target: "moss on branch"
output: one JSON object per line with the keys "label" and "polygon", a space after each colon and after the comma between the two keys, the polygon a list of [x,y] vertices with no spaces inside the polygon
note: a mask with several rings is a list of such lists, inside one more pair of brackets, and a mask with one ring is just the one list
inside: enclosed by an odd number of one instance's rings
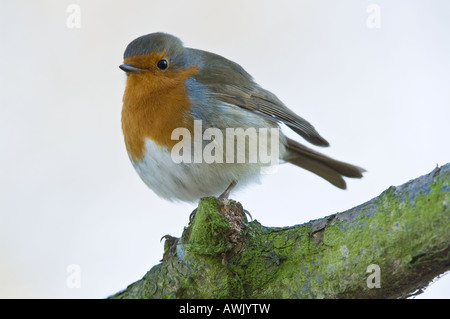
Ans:
{"label": "moss on branch", "polygon": [[[432,279],[450,269],[450,163],[425,175],[398,187],[391,187],[377,197],[350,210],[306,223],[289,227],[264,227],[257,221],[248,222],[241,205],[233,200],[220,201],[213,197],[201,199],[195,216],[179,240],[166,240],[163,262],[154,267],[142,278],[111,298],[395,298],[404,297],[427,286]],[[377,264],[380,270],[380,288],[368,288],[368,265]]]}

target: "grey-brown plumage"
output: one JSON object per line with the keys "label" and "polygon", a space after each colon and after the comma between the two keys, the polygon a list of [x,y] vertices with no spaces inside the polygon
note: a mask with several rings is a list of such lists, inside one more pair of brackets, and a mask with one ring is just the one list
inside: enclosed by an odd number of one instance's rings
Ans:
{"label": "grey-brown plumage", "polygon": [[[260,87],[240,65],[219,55],[205,51],[184,47],[179,39],[171,35],[163,33],[152,33],[138,38],[130,43],[124,52],[124,58],[127,62],[119,67],[129,75],[130,82],[143,88],[152,82],[152,92],[159,96],[149,96],[145,90],[140,92],[139,101],[146,101],[151,104],[155,98],[180,96],[173,93],[172,88],[181,84],[189,100],[189,109],[183,112],[183,122],[202,120],[204,132],[207,128],[217,128],[225,133],[228,128],[263,128],[268,129],[279,128],[279,124],[284,124],[313,145],[325,147],[330,145],[306,119],[299,116],[286,106],[272,93]],[[257,179],[261,173],[262,163],[184,163],[172,163],[167,149],[156,143],[150,138],[146,138],[144,156],[133,163],[138,173],[147,185],[162,197],[173,200],[194,201],[201,197],[212,195],[224,190],[230,185],[243,185]],[[280,131],[280,159],[305,169],[323,178],[339,188],[346,189],[346,184],[343,177],[360,178],[365,169],[350,164],[335,160],[309,148],[287,137]],[[177,77],[186,70],[197,70],[184,79]],[[159,113],[153,115],[161,122],[169,123],[172,118],[157,118]],[[168,107],[167,103],[161,103],[154,107]],[[165,67],[161,69],[157,63],[163,61]],[[172,83],[169,87],[162,84]],[[247,147],[247,158],[250,151]],[[157,60],[151,60],[157,55]],[[180,113],[183,108],[180,103]]]}
{"label": "grey-brown plumage", "polygon": [[[274,94],[262,88],[254,82],[251,76],[239,65],[219,55],[204,51],[193,49],[185,49],[190,54],[200,57],[204,67],[193,77],[198,81],[207,85],[208,89],[215,97],[228,104],[235,105],[253,112],[271,121],[284,124],[308,141],[314,145],[325,147],[329,146],[329,142],[319,134],[312,124],[296,114],[282,103]],[[314,173],[328,181],[332,184],[342,189],[346,189],[346,182],[342,177],[361,178],[364,169],[354,165],[335,160],[286,137],[286,153],[282,160],[303,168]]]}

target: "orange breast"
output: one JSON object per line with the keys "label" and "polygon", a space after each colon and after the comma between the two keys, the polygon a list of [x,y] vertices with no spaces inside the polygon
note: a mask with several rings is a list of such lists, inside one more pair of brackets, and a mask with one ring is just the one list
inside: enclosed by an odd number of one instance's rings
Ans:
{"label": "orange breast", "polygon": [[[188,112],[191,106],[185,82],[188,77],[198,72],[198,67],[192,66],[186,69],[172,70],[165,70],[164,73],[150,70],[151,71],[141,73],[128,75],[125,92],[123,97],[122,120],[122,127],[126,145],[128,152],[135,161],[141,161],[145,153],[145,138],[150,138],[158,145],[167,147],[169,150],[179,141],[175,140],[171,140],[172,131],[176,128],[183,127],[193,131],[193,121]],[[125,63],[134,64],[126,60]]]}

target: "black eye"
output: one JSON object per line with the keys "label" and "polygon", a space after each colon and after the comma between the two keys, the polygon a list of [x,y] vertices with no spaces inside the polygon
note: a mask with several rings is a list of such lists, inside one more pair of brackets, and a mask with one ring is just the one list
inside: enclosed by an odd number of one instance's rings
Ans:
{"label": "black eye", "polygon": [[160,70],[164,70],[167,69],[168,65],[168,64],[167,60],[163,59],[162,58],[159,62],[158,60],[157,66]]}

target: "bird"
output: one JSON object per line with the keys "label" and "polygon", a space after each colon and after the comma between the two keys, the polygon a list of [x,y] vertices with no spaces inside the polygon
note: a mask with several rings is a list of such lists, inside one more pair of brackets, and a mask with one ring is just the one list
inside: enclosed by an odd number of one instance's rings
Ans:
{"label": "bird", "polygon": [[[303,168],[319,176],[340,189],[346,189],[346,183],[343,177],[361,178],[365,170],[360,167],[333,159],[286,136],[281,127],[283,125],[314,146],[326,147],[330,145],[308,121],[292,111],[274,94],[258,85],[250,74],[238,64],[217,54],[184,46],[179,38],[167,33],[157,32],[141,36],[129,43],[124,51],[123,62],[119,67],[126,75],[121,116],[122,129],[127,152],[133,166],[144,183],[159,197],[176,202],[194,202],[204,197],[213,196],[227,199],[230,193],[254,183],[260,183],[265,168],[287,163]],[[277,155],[276,161],[268,162],[261,154]]]}

